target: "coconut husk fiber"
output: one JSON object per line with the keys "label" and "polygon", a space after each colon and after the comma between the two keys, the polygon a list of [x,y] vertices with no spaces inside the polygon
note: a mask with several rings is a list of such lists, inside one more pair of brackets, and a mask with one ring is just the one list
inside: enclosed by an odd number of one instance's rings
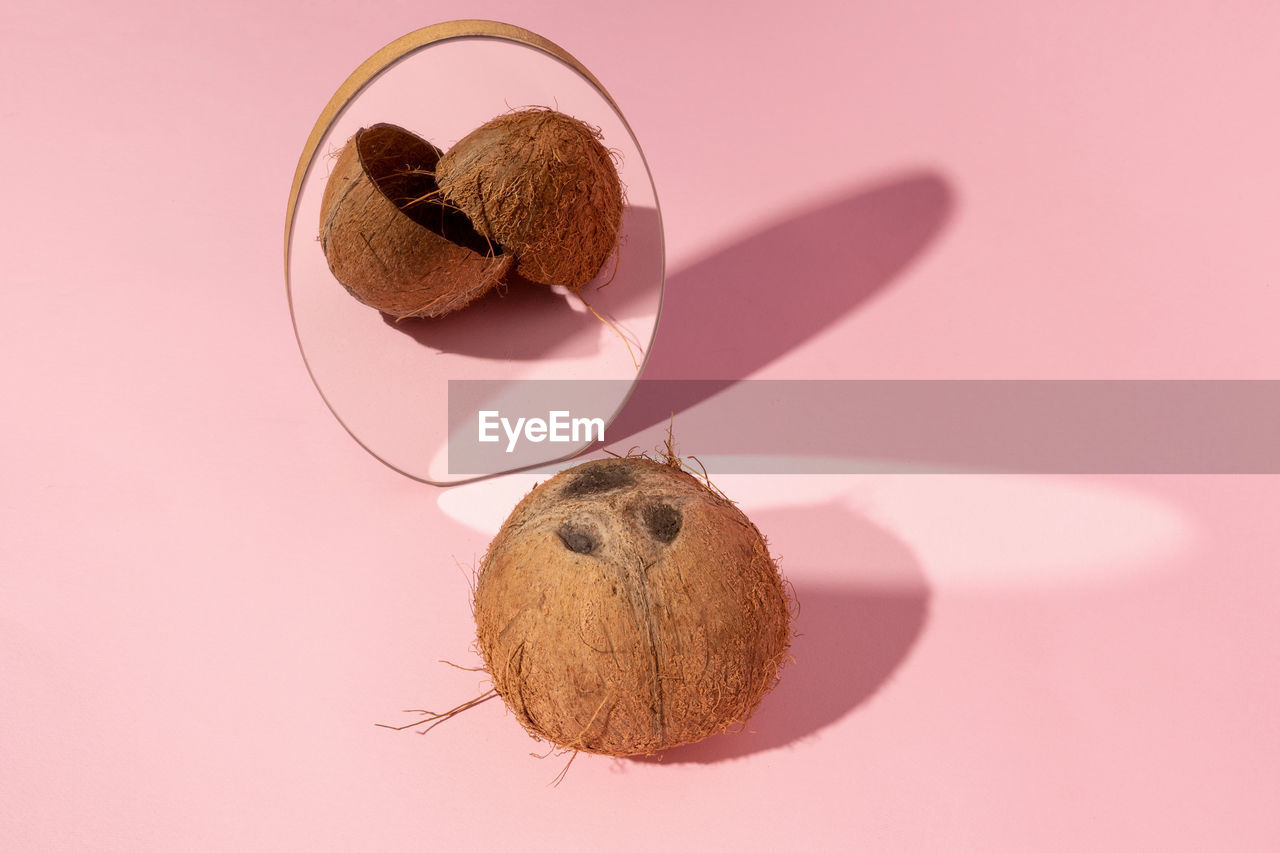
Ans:
{"label": "coconut husk fiber", "polygon": [[536,487],[517,505],[489,547],[476,580],[474,606],[479,647],[497,692],[529,733],[560,747],[612,755],[648,754],[701,739],[745,722],[777,680],[791,640],[791,606],[786,586],[760,532],[733,503],[679,467],[639,456],[589,462],[567,470]]}
{"label": "coconut husk fiber", "polygon": [[612,156],[602,144],[600,130],[552,109],[535,108],[510,112],[489,121],[463,138],[441,158],[437,178],[445,199],[466,213],[477,230],[516,257],[516,269],[523,278],[546,285],[561,285],[576,291],[595,277],[617,245],[623,207],[622,188]]}
{"label": "coconut husk fiber", "polygon": [[498,284],[511,266],[513,260],[472,228],[465,215],[442,202],[434,178],[441,152],[436,147],[407,130],[391,124],[378,124],[358,130],[340,152],[326,185],[321,204],[320,241],[331,272],[359,301],[394,317],[438,317],[465,306]]}

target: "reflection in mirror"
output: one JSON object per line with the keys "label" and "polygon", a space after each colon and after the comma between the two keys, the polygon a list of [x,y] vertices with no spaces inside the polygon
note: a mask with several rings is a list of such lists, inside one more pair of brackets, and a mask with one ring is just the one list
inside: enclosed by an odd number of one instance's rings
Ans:
{"label": "reflection in mirror", "polygon": [[[616,380],[595,385],[610,398],[594,401],[593,409],[617,414],[650,351],[662,296],[664,268],[662,227],[652,180],[635,138],[606,92],[571,57],[533,34],[503,25],[467,22],[465,28],[442,24],[402,38],[369,61],[337,95],[317,126],[297,181],[286,238],[289,296],[300,347],[316,386],[339,421],[372,455],[410,477],[436,484],[460,482],[476,475],[451,474],[448,467],[449,380]],[[396,319],[356,300],[333,276],[317,236],[322,197],[338,152],[359,129],[385,123],[405,128],[447,153],[459,140],[494,117],[525,106],[550,107],[600,129],[602,144],[613,152],[625,197],[618,248],[596,277],[577,293],[508,276],[500,285],[466,307],[442,317]],[[547,443],[539,447],[541,465],[572,456],[584,446]],[[505,473],[501,465],[483,475]]]}

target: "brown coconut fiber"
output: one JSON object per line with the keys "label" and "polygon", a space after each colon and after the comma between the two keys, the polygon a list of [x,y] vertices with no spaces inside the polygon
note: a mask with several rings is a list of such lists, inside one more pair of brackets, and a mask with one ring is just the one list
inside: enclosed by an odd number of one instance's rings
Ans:
{"label": "brown coconut fiber", "polygon": [[611,153],[602,145],[600,130],[552,109],[534,108],[512,112],[493,119],[463,138],[441,158],[436,179],[446,200],[466,213],[477,230],[516,257],[516,271],[530,281],[578,290],[596,276],[617,245],[623,207],[622,188]]}
{"label": "brown coconut fiber", "polygon": [[465,215],[442,202],[433,176],[440,157],[439,149],[409,131],[388,123],[360,129],[343,148],[332,170],[322,198],[319,238],[331,272],[358,300],[396,318],[441,316],[468,304],[501,282],[513,260],[472,228]]}
{"label": "brown coconut fiber", "polygon": [[639,456],[589,462],[563,472],[535,488],[516,507],[490,546],[477,577],[474,603],[478,644],[498,694],[531,734],[562,748],[614,755],[648,754],[699,740],[745,722],[777,680],[792,636],[788,590],[760,532],[731,501],[678,467]]}

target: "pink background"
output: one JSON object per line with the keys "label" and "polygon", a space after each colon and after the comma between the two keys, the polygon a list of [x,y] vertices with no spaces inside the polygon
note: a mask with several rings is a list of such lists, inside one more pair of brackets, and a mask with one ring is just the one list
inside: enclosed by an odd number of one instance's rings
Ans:
{"label": "pink background", "polygon": [[282,271],[283,219],[294,166],[316,116],[348,72],[392,38],[442,19],[485,16],[525,26],[566,47],[608,87],[640,140],[654,175],[668,238],[668,295],[651,366],[655,377],[1272,378],[1279,376],[1280,7],[1267,3],[793,3],[760,17],[729,4],[472,3],[268,4],[257,1],[175,12],[170,4],[5,5],[0,14],[4,184],[0,482],[0,840],[11,850],[397,850],[441,847],[526,849],[1273,850],[1280,835],[1280,591],[1277,477],[726,477],[722,483],[769,536],[803,602],[794,663],[746,732],[671,753],[662,763],[580,756],[559,788],[547,787],[564,760],[529,758],[538,745],[493,701],[421,737],[374,728],[409,707],[448,707],[481,692],[481,677],[436,662],[474,663],[466,574],[528,477],[440,490],[403,477],[369,457],[338,425],[310,383],[291,330]]}

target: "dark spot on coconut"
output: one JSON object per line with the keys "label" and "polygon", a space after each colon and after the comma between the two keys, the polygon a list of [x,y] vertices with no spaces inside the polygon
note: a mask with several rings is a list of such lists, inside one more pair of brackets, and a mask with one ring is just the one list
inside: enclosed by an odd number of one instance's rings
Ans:
{"label": "dark spot on coconut", "polygon": [[571,498],[611,491],[634,483],[634,475],[624,464],[613,463],[589,467],[578,475],[562,489],[561,496]]}
{"label": "dark spot on coconut", "polygon": [[501,255],[501,248],[478,233],[467,216],[455,207],[444,203],[435,176],[441,153],[434,145],[393,125],[379,124],[364,130],[359,136],[357,143],[360,160],[368,175],[383,195],[413,221],[455,244],[485,256]]}
{"label": "dark spot on coconut", "polygon": [[567,549],[579,554],[591,554],[599,544],[594,533],[586,528],[570,523],[563,524],[558,532],[558,536]]}
{"label": "dark spot on coconut", "polygon": [[672,542],[680,532],[682,525],[682,515],[679,510],[667,504],[661,503],[648,503],[642,509],[642,518],[645,526],[651,536],[661,542],[668,544]]}

